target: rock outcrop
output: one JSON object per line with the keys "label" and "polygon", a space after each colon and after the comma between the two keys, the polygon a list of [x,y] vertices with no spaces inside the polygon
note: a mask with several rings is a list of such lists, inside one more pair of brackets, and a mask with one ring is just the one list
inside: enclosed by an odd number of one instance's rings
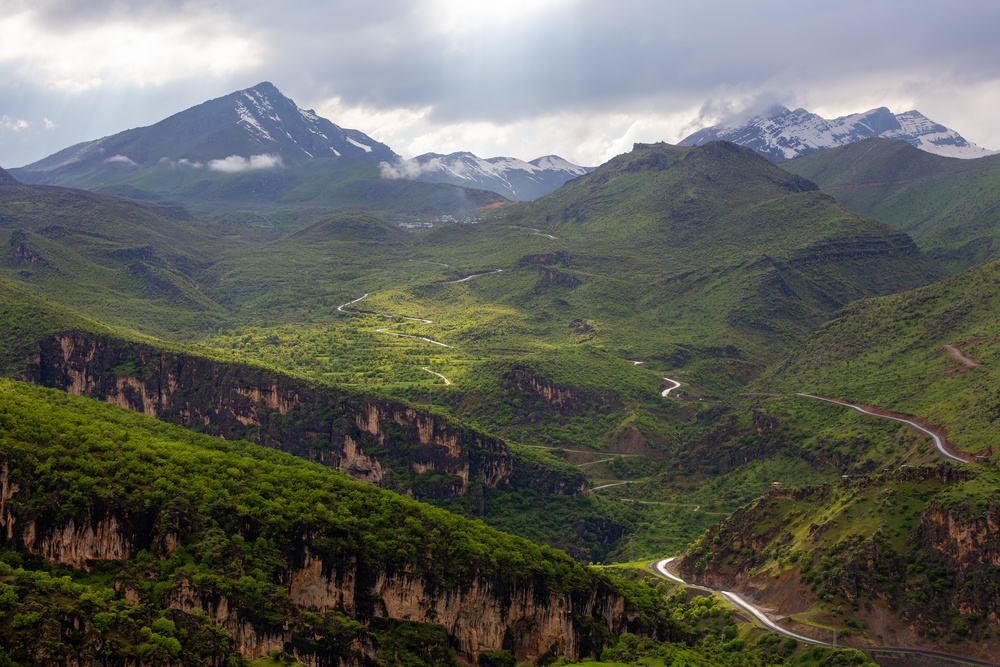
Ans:
{"label": "rock outcrop", "polygon": [[79,395],[97,398],[165,421],[176,423],[228,439],[244,439],[300,456],[352,475],[357,479],[423,498],[442,498],[466,495],[473,486],[492,488],[500,486],[529,487],[545,493],[575,493],[586,488],[583,476],[571,471],[551,470],[517,457],[502,441],[457,425],[443,417],[418,410],[400,402],[345,392],[257,367],[221,361],[104,336],[73,331],[39,341],[35,366],[24,379]]}

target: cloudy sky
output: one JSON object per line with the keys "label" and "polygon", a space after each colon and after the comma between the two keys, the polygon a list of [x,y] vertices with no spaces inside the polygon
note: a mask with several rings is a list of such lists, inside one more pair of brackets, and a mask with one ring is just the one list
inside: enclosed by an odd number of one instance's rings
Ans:
{"label": "cloudy sky", "polygon": [[73,144],[149,124],[194,105],[268,79],[302,108],[311,108],[340,126],[362,130],[407,157],[430,151],[470,150],[483,157],[506,155],[529,159],[554,152],[579,164],[596,165],[642,141],[676,141],[695,130],[747,109],[774,102],[803,107],[829,118],[885,105],[896,112],[915,108],[981,146],[1000,150],[1000,38],[1000,4],[992,0],[699,0],[300,0],[296,2],[201,0],[0,0],[0,167],[19,167]]}

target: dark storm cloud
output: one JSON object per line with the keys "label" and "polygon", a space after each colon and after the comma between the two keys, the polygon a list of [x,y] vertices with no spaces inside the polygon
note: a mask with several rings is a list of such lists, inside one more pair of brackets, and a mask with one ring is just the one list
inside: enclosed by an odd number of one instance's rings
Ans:
{"label": "dark storm cloud", "polygon": [[721,88],[793,90],[800,87],[869,79],[881,72],[890,77],[931,75],[959,82],[990,80],[997,76],[995,63],[1000,61],[1000,42],[991,33],[1000,22],[1000,5],[982,2],[880,2],[853,0],[839,3],[765,2],[666,3],[661,0],[584,1],[557,3],[533,13],[522,22],[475,26],[450,34],[436,31],[438,5],[397,2],[375,3],[341,3],[282,17],[267,6],[252,8],[240,19],[251,25],[262,20],[270,24],[269,76],[296,88],[309,87],[315,97],[338,95],[347,103],[381,106],[432,106],[435,119],[446,122],[476,119],[506,122],[560,109],[627,110],[637,105],[694,104]]}

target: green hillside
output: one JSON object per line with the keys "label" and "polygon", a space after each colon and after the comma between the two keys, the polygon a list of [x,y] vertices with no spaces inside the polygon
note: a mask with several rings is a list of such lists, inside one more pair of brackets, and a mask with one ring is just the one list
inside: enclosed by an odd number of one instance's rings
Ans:
{"label": "green hillside", "polygon": [[[843,210],[809,183],[738,147],[717,142],[700,148],[642,145],[535,203],[501,207],[476,224],[449,223],[413,234],[369,213],[349,212],[322,215],[294,231],[199,224],[175,209],[149,207],[77,191],[33,187],[8,189],[4,224],[12,231],[7,276],[15,282],[90,317],[172,341],[197,342],[227,358],[265,364],[322,383],[352,387],[417,404],[436,405],[469,424],[527,446],[545,448],[586,472],[593,486],[644,479],[670,466],[714,429],[711,402],[730,397],[838,308],[854,299],[919,285],[938,273],[906,235]],[[683,385],[668,398],[660,394],[675,381]]]}
{"label": "green hillside", "polygon": [[879,139],[872,139],[816,153],[783,163],[783,168],[816,182],[842,205],[860,214],[875,217],[908,232],[921,248],[954,270],[961,270],[997,257],[1000,249],[1000,156],[995,155],[969,160],[942,157],[919,150],[904,142]]}
{"label": "green hillside", "polygon": [[920,417],[947,430],[947,440],[962,452],[992,456],[1000,447],[994,422],[1000,403],[993,374],[995,366],[997,318],[1000,296],[997,286],[1000,262],[991,262],[940,282],[900,294],[857,302],[842,310],[781,364],[775,366],[761,384],[777,391],[797,391],[824,395]]}
{"label": "green hillside", "polygon": [[[536,202],[502,208],[480,224],[445,226],[414,236],[409,244],[374,242],[337,262],[337,241],[299,245],[294,234],[257,251],[263,262],[231,254],[215,266],[205,291],[220,299],[227,285],[251,285],[243,310],[254,308],[280,327],[238,327],[208,344],[265,356],[269,362],[348,381],[375,384],[406,398],[429,398],[512,438],[533,438],[534,444],[603,446],[625,440],[662,447],[674,438],[684,404],[661,400],[665,374],[688,385],[681,393],[694,399],[726,396],[734,392],[839,307],[854,299],[919,285],[938,274],[933,264],[918,253],[908,237],[879,222],[854,216],[804,182],[742,148],[715,144],[691,150],[661,145],[640,147]],[[521,405],[499,398],[522,391]],[[451,385],[435,379],[423,368],[445,375]],[[273,334],[282,344],[270,347],[261,343]],[[335,309],[367,294],[346,312]],[[356,341],[347,347],[332,345],[333,340]],[[364,363],[364,376],[352,370]],[[308,272],[308,282],[294,278]]]}
{"label": "green hillside", "polygon": [[82,665],[222,663],[232,665],[357,661],[367,665],[506,665],[600,657],[605,660],[682,660],[686,664],[767,665],[863,664],[863,655],[802,648],[740,623],[713,598],[669,591],[654,579],[583,567],[563,554],[374,487],[288,455],[241,442],[225,442],[94,401],[0,379],[0,451],[4,533],[0,540],[0,656],[9,665],[68,661]]}
{"label": "green hillside", "polygon": [[939,462],[942,457],[928,435],[898,422],[862,414],[850,408],[797,395],[827,397],[913,419],[941,434],[949,451],[966,460],[997,458],[998,444],[995,422],[1000,404],[994,375],[998,301],[997,283],[1000,264],[995,261],[929,285],[890,296],[860,300],[845,307],[761,375],[730,406],[717,408],[721,414],[713,430],[688,447],[687,465],[695,471],[693,477],[673,474],[651,480],[648,484],[692,487],[689,501],[731,510],[743,498],[764,491],[772,481],[816,484],[837,481],[841,475],[869,474],[885,467]]}
{"label": "green hillside", "polygon": [[[418,586],[430,600],[448,593],[485,613],[496,594],[512,596],[507,604],[517,606],[516,590],[531,589],[542,607],[562,600],[590,619],[582,632],[584,652],[599,650],[612,627],[670,638],[670,623],[655,606],[642,611],[606,578],[577,565],[565,555],[347,478],[291,456],[242,443],[227,443],[92,401],[0,380],[0,451],[3,457],[4,521],[8,527],[2,568],[3,644],[20,661],[44,649],[54,658],[95,657],[105,651],[149,659],[240,652],[251,660],[260,646],[292,647],[300,655],[324,653],[351,660],[359,643],[401,652],[422,664],[451,663],[449,634],[466,660],[491,647],[460,622],[432,625],[430,617],[379,607],[377,596],[406,598]],[[506,649],[523,659],[551,650],[530,632],[492,649]],[[621,602],[640,615],[631,619],[584,609],[590,597]],[[491,590],[480,602],[463,601],[477,585]],[[574,651],[554,634],[554,652]],[[38,627],[47,638],[44,644],[37,639]],[[305,588],[319,584],[325,594]],[[379,576],[396,583],[376,584]]]}
{"label": "green hillside", "polygon": [[197,330],[220,325],[225,311],[201,291],[197,277],[224,244],[238,245],[243,239],[225,236],[225,229],[196,222],[181,208],[142,205],[116,198],[78,190],[36,186],[0,187],[0,234],[5,235],[5,252],[0,253],[0,274],[40,295],[112,325],[129,327],[164,336],[183,338]]}
{"label": "green hillside", "polygon": [[848,479],[833,485],[792,487],[771,492],[736,513],[709,532],[686,552],[678,568],[695,581],[710,581],[715,586],[743,591],[760,605],[771,607],[792,630],[825,640],[835,631],[841,644],[861,646],[871,643],[892,646],[926,647],[941,652],[990,660],[1000,642],[996,627],[998,572],[993,559],[998,537],[994,527],[1000,511],[995,498],[1000,476],[994,468],[936,466],[906,468]]}

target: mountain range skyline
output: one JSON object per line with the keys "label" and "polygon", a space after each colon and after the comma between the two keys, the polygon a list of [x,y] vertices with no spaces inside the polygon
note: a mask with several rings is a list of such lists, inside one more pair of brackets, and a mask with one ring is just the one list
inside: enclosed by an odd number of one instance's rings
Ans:
{"label": "mountain range skyline", "polygon": [[[341,127],[312,110],[299,107],[271,82],[265,81],[177,112],[146,127],[132,128],[64,148],[24,167],[48,172],[70,163],[98,161],[126,168],[142,163],[170,161],[174,166],[231,172],[282,167],[282,154],[312,157],[346,156],[380,166],[383,178],[451,182],[462,185],[493,180],[495,191],[515,199],[531,199],[552,189],[544,185],[541,190],[530,185],[520,196],[504,174],[517,171],[530,181],[537,181],[536,172],[560,172],[560,182],[588,172],[597,166],[577,165],[551,152],[528,161],[518,156],[495,156],[484,158],[466,150],[443,154],[431,151],[414,157],[401,155],[360,130]],[[917,110],[896,114],[884,107],[828,120],[801,108],[793,110],[777,104],[757,113],[736,117],[727,122],[700,129],[676,143],[681,146],[700,145],[713,140],[731,141],[748,147],[774,160],[788,159],[872,137],[903,140],[924,151],[947,157],[978,158],[994,152],[967,141],[956,131],[932,121]]]}
{"label": "mountain range skyline", "polygon": [[844,2],[834,7],[809,7],[783,0],[758,9],[727,1],[711,7],[633,0],[612,6],[590,0],[550,0],[494,4],[451,0],[389,1],[376,6],[342,2],[298,4],[294,10],[262,2],[196,4],[173,0],[151,3],[96,1],[83,10],[66,0],[11,1],[0,19],[0,163],[16,168],[74,144],[154,122],[170,114],[259,81],[272,80],[304,107],[345,126],[358,128],[405,156],[466,151],[482,156],[535,157],[555,153],[576,164],[597,165],[641,142],[675,142],[700,129],[775,103],[833,118],[883,106],[900,113],[914,108],[987,149],[1000,147],[994,111],[1000,101],[997,46],[991,30],[1000,20],[1000,8],[983,2],[928,3],[902,10],[893,3]]}

